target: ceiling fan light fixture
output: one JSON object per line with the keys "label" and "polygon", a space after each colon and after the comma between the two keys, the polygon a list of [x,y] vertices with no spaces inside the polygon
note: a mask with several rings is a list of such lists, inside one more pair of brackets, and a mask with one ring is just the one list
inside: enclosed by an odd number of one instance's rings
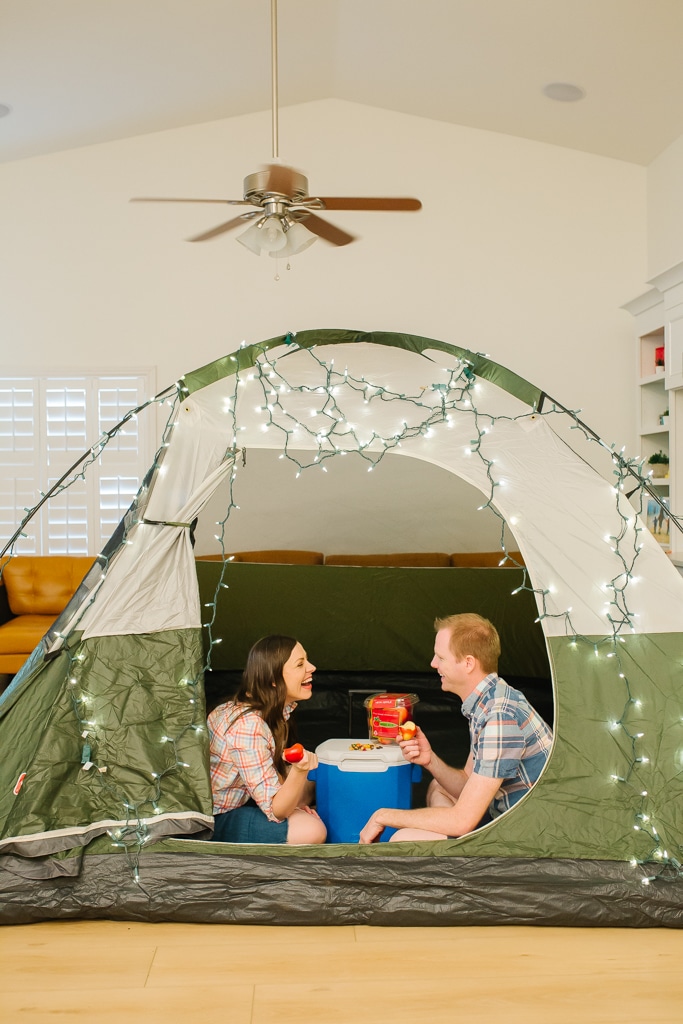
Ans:
{"label": "ceiling fan light fixture", "polygon": [[287,239],[282,221],[279,216],[268,216],[261,228],[262,240],[262,249],[272,255],[276,254],[287,246]]}
{"label": "ceiling fan light fixture", "polygon": [[287,237],[282,220],[279,216],[267,216],[261,218],[236,239],[239,242],[251,251],[258,255],[265,252],[273,256],[278,256],[287,248]]}
{"label": "ceiling fan light fixture", "polygon": [[268,254],[273,258],[287,258],[299,254],[309,247],[317,240],[317,236],[308,229],[301,222],[287,220],[284,225],[286,234],[286,245],[281,249],[277,251],[272,251]]}
{"label": "ceiling fan light fixture", "polygon": [[260,255],[263,247],[261,233],[264,220],[262,217],[260,220],[253,224],[242,234],[236,237],[236,241],[247,248],[256,255]]}

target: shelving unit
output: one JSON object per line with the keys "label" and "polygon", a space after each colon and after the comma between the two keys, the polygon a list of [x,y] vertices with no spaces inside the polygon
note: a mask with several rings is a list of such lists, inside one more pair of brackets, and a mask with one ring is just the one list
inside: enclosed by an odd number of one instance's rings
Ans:
{"label": "shelving unit", "polygon": [[[665,367],[664,359],[657,366],[656,355],[665,351],[665,337],[664,328],[662,327],[639,337],[639,356],[640,376],[638,384],[639,392],[639,419],[638,428],[641,441],[641,454],[647,458],[659,450],[669,457],[669,425],[670,421],[669,396],[666,388]],[[668,478],[668,468],[665,476]]]}
{"label": "shelving unit", "polygon": [[[644,472],[650,473],[650,484],[666,505],[680,515],[683,495],[683,364],[680,340],[683,327],[683,264],[652,280],[659,285],[622,307],[634,316],[636,324],[636,356],[635,360],[637,452],[645,462]],[[676,528],[666,529],[670,522],[657,501],[645,499],[648,526],[675,563],[683,568],[683,535]],[[649,458],[660,451],[670,459],[660,477],[660,464],[649,464]]]}
{"label": "shelving unit", "polygon": [[[670,421],[669,396],[666,387],[664,354],[665,350],[665,330],[663,326],[638,337],[638,355],[640,376],[638,383],[638,424],[640,454],[646,460],[655,453],[661,453],[670,458]],[[667,550],[671,549],[670,530],[666,528],[668,520],[663,511],[654,501],[648,501],[647,514],[648,525],[658,541]],[[670,461],[669,464],[658,463],[644,467],[652,472],[651,483],[662,499],[670,500]]]}

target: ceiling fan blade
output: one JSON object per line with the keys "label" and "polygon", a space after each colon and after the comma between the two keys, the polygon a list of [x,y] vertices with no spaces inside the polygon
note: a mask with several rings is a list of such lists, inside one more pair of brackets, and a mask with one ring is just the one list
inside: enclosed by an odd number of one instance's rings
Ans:
{"label": "ceiling fan blade", "polygon": [[235,228],[243,224],[247,221],[256,216],[261,211],[255,211],[252,213],[243,214],[195,236],[188,238],[187,241],[192,242],[199,242],[208,240]]}
{"label": "ceiling fan blade", "polygon": [[244,200],[208,199],[178,198],[156,197],[134,197],[129,200],[131,202],[156,202],[179,203],[209,203],[214,204],[219,203],[233,205],[253,205]]}
{"label": "ceiling fan blade", "polygon": [[338,246],[342,246],[354,241],[356,237],[346,232],[325,220],[313,214],[307,214],[303,220],[305,226],[316,235],[333,244]]}
{"label": "ceiling fan blade", "polygon": [[395,197],[318,197],[323,204],[325,209],[336,210],[367,210],[390,211],[416,211],[423,207],[419,199]]}

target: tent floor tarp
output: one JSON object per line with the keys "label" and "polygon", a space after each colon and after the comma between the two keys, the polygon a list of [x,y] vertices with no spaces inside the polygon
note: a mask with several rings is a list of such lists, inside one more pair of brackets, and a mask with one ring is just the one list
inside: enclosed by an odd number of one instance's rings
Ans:
{"label": "tent floor tarp", "polygon": [[0,874],[0,924],[23,924],[54,919],[111,919],[152,922],[239,923],[275,925],[347,925],[402,926],[533,925],[571,927],[683,927],[683,880],[660,878],[646,886],[628,863],[600,861],[424,856],[366,856],[356,848],[338,846],[332,856],[263,853],[263,848],[241,847],[239,855],[231,845],[174,839],[162,841],[139,855],[135,872],[126,854],[85,852],[69,865],[77,874],[38,881],[29,875],[37,866],[21,858],[4,858]]}

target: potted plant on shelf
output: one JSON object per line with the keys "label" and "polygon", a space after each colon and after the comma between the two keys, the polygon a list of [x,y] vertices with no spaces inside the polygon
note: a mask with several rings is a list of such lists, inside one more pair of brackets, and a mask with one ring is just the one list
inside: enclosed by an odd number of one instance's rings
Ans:
{"label": "potted plant on shelf", "polygon": [[659,420],[661,426],[668,427],[669,419],[669,412],[668,407],[660,416]]}
{"label": "potted plant on shelf", "polygon": [[648,463],[652,468],[652,477],[657,478],[668,476],[669,456],[661,450],[652,454],[648,459]]}

